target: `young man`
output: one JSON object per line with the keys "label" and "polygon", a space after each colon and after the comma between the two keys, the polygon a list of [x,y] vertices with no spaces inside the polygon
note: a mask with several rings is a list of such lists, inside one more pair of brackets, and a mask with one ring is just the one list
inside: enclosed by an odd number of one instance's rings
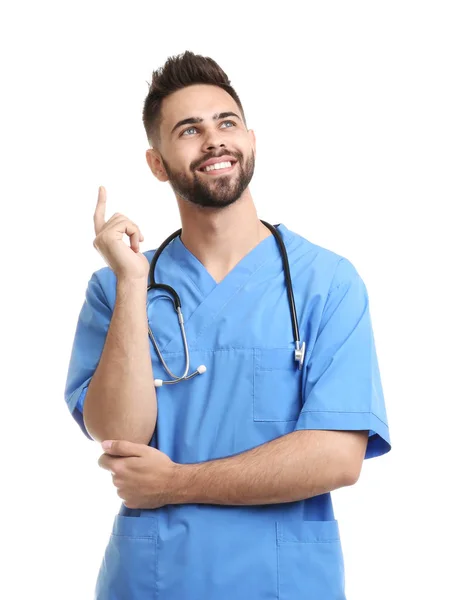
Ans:
{"label": "young man", "polygon": [[[180,210],[182,229],[159,251],[140,252],[141,230],[124,215],[115,214],[105,223],[106,192],[101,186],[95,214],[95,246],[109,265],[91,275],[77,327],[64,396],[72,413],[88,438],[104,443],[99,465],[112,473],[117,492],[124,501],[116,517],[96,584],[96,599],[160,600],[207,599],[263,600],[267,598],[329,600],[344,598],[344,567],[338,524],[335,518],[330,491],[357,482],[364,458],[382,455],[391,448],[365,284],[349,260],[310,242],[281,224],[274,230],[259,220],[249,188],[254,170],[256,147],[254,132],[247,127],[243,108],[225,73],[212,59],[188,53],[170,59],[154,76],[143,108],[143,120],[150,145],[145,157],[154,176],[172,186]],[[179,301],[168,287],[148,288],[148,282],[171,286],[179,296],[184,319],[175,313]],[[122,241],[124,233],[130,237],[130,247]],[[290,295],[291,281],[294,298],[293,312]],[[290,273],[285,270],[285,250]]]}

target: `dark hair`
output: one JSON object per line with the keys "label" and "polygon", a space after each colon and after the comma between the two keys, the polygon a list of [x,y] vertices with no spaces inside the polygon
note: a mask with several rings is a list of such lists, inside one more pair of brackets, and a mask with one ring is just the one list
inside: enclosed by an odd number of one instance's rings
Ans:
{"label": "dark hair", "polygon": [[195,84],[208,84],[220,87],[226,91],[236,102],[240,109],[245,124],[245,117],[242,105],[226,74],[214,60],[208,57],[197,55],[189,50],[182,54],[168,58],[164,66],[153,72],[152,77],[152,82],[149,86],[149,91],[144,103],[142,118],[149,144],[158,146],[160,141],[161,107],[163,99],[176,91]]}

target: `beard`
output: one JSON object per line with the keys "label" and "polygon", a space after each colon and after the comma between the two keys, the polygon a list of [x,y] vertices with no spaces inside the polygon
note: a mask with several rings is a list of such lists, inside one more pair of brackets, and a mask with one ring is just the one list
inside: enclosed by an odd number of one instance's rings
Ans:
{"label": "beard", "polygon": [[172,171],[167,162],[162,158],[170,184],[176,195],[189,202],[205,208],[225,208],[238,200],[248,186],[253,176],[255,165],[255,157],[253,151],[244,164],[243,154],[239,156],[226,151],[222,154],[233,156],[237,159],[234,172],[223,175],[211,176],[202,174],[194,168],[193,178],[185,174]]}

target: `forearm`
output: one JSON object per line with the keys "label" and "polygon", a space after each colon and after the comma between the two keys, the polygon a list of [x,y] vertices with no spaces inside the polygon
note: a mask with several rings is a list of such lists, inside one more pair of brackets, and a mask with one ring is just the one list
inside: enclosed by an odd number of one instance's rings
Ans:
{"label": "forearm", "polygon": [[345,439],[349,432],[321,431],[296,431],[235,456],[201,463],[179,465],[179,475],[175,478],[177,487],[173,494],[172,503],[200,503],[234,505],[269,504],[296,501],[322,494],[355,482],[357,478],[357,470],[360,460],[349,461],[349,440],[352,446],[355,442],[351,438]]}
{"label": "forearm", "polygon": [[146,310],[147,288],[147,280],[118,280],[115,306],[100,361],[89,385],[85,399],[83,414],[85,425],[91,436],[98,441],[109,439],[122,439],[138,443],[149,443],[155,428],[157,413],[156,395],[149,346],[147,314]]}

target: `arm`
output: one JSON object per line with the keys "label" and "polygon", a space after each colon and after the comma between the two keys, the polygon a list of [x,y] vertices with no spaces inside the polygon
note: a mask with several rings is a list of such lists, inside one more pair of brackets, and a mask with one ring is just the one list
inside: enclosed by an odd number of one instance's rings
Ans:
{"label": "arm", "polygon": [[154,432],[157,415],[157,407],[148,336],[148,323],[146,310],[147,280],[138,279],[132,280],[118,279],[116,301],[105,343],[99,363],[88,387],[84,405],[83,416],[85,425],[90,435],[97,441],[108,439],[123,439],[138,443],[148,444]]}
{"label": "arm", "polygon": [[338,431],[304,430],[288,434],[240,454],[231,457],[193,464],[179,464],[177,468],[178,473],[174,480],[176,487],[169,502],[174,504],[191,503],[225,504],[233,505],[268,504],[297,501],[325,493],[341,487],[354,484],[359,477],[368,439],[368,431]]}

